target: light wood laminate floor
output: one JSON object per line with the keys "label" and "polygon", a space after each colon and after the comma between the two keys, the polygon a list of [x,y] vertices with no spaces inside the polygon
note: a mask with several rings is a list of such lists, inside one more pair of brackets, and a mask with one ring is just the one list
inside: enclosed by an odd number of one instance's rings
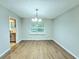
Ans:
{"label": "light wood laminate floor", "polygon": [[37,41],[33,40],[35,41],[31,40],[27,40],[29,41],[23,41],[21,42],[11,49],[10,53],[6,55],[3,59],[76,59],[68,53],[59,46],[54,42],[51,40],[41,40]]}

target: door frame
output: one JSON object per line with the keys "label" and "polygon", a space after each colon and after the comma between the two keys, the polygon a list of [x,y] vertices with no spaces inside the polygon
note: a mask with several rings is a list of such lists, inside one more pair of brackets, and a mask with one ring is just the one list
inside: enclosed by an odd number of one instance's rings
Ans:
{"label": "door frame", "polygon": [[[9,32],[10,44],[11,42],[11,38],[10,34],[11,36],[10,29],[10,20],[15,20],[15,26],[16,26],[16,22],[16,18],[9,16]],[[17,37],[17,27],[16,27],[15,28],[15,32],[16,30],[15,37],[16,37]],[[15,44],[17,41],[17,39],[15,38]]]}

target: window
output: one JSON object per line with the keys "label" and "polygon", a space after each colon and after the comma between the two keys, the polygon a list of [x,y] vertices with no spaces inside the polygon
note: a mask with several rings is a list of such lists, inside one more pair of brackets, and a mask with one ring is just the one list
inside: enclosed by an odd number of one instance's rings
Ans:
{"label": "window", "polygon": [[32,22],[32,27],[31,31],[36,33],[40,32],[44,32],[44,23],[42,22]]}

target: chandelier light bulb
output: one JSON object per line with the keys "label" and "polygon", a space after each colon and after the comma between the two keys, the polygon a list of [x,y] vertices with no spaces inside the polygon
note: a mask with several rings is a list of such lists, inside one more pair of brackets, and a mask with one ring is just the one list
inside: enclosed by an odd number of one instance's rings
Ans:
{"label": "chandelier light bulb", "polygon": [[35,18],[31,20],[34,22],[37,22],[37,18]]}
{"label": "chandelier light bulb", "polygon": [[42,22],[42,19],[38,19],[38,22]]}

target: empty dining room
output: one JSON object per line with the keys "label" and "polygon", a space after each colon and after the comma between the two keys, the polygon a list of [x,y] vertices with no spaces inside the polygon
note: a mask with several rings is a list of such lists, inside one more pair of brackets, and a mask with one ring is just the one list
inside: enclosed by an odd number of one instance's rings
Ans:
{"label": "empty dining room", "polygon": [[79,0],[0,0],[0,59],[79,59]]}

